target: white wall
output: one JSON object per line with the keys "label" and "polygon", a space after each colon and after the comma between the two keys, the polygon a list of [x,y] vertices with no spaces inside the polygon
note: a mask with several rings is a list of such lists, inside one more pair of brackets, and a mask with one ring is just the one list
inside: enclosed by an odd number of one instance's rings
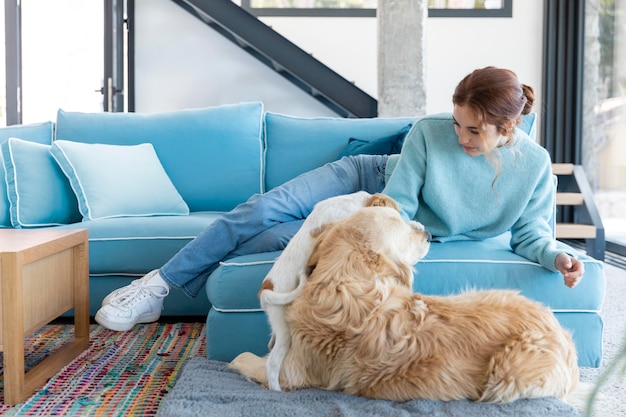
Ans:
{"label": "white wall", "polygon": [[541,94],[543,39],[543,0],[513,0],[513,18],[429,18],[427,30],[428,60],[427,66],[428,104],[428,112],[441,111],[449,111],[451,104],[451,96],[457,82],[465,75],[474,69],[490,65],[508,68],[516,72],[523,83],[533,86],[539,98]]}
{"label": "white wall", "polygon": [[[267,110],[297,115],[328,115],[328,111],[262,64],[256,65],[255,60],[169,0],[136,0],[136,49],[137,111],[153,111],[192,106],[212,105],[243,100],[263,100]],[[523,82],[534,87],[539,98],[541,94],[543,0],[513,0],[513,18],[427,18],[427,113],[451,111],[451,96],[457,82],[473,69],[490,65],[506,67],[515,71]],[[377,27],[375,18],[262,17],[265,23],[372,96],[377,98]],[[541,103],[535,109],[539,111]]]}
{"label": "white wall", "polygon": [[170,0],[135,0],[135,111],[149,113],[251,101],[263,101],[266,110],[295,115],[335,116],[334,112],[201,21]]}
{"label": "white wall", "polygon": [[347,18],[293,17],[260,17],[263,22],[301,48],[311,54],[326,65],[373,97],[377,98],[377,23],[375,18]]}
{"label": "white wall", "polygon": [[[513,18],[428,18],[426,31],[427,41],[427,113],[451,111],[451,96],[458,81],[474,69],[491,65],[508,68],[516,72],[522,82],[536,88],[537,98],[541,97],[543,38],[543,0],[513,0]],[[332,19],[306,18],[263,17],[264,22],[302,48],[320,59],[327,65],[374,97],[377,97],[377,47],[375,18],[336,18]],[[539,99],[534,110],[539,111],[541,104]]]}

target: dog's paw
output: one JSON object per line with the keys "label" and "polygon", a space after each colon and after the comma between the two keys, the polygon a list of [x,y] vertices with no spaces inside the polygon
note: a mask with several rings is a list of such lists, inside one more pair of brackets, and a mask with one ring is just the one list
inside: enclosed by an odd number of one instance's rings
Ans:
{"label": "dog's paw", "polygon": [[378,207],[389,207],[399,211],[399,207],[397,203],[390,197],[381,193],[377,193],[372,196],[368,202],[367,206]]}
{"label": "dog's paw", "polygon": [[244,364],[249,363],[251,358],[255,356],[257,356],[249,352],[243,352],[234,358],[230,363],[230,367],[235,368],[233,369],[238,369],[242,368]]}
{"label": "dog's paw", "polygon": [[424,231],[425,229],[425,227],[420,223],[416,221],[412,220],[411,219],[408,223],[412,229],[419,231]]}
{"label": "dog's paw", "polygon": [[231,368],[236,370],[248,379],[261,384],[266,387],[268,386],[266,367],[266,357],[260,357],[250,352],[243,352],[232,360],[229,365]]}

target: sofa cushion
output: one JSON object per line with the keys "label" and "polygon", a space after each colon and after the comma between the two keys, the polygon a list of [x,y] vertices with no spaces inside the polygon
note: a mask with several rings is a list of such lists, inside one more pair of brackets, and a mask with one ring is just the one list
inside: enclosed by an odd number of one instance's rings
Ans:
{"label": "sofa cushion", "polygon": [[66,178],[51,156],[50,151],[51,146],[14,138],[10,138],[1,145],[3,160],[6,171],[5,175],[9,201],[11,225],[17,228],[52,226],[76,221],[80,219],[77,207],[77,201]]}
{"label": "sofa cushion", "polygon": [[336,160],[338,156],[348,145],[350,138],[357,138],[364,141],[368,141],[394,135],[398,135],[408,124],[413,122],[416,118],[366,118],[358,119],[336,118],[310,118],[289,116],[269,112],[265,112],[265,138],[266,146],[265,189],[269,190],[293,178],[302,173],[321,166],[328,162]]}
{"label": "sofa cushion", "polygon": [[[44,122],[44,123],[10,126],[0,128],[0,144],[6,142],[9,138],[13,137],[34,142],[48,145],[52,142],[54,125],[52,122]],[[2,150],[0,148],[0,228],[5,227],[12,227],[10,217],[10,213],[6,182],[5,177],[5,171],[2,154]]]}
{"label": "sofa cushion", "polygon": [[59,226],[59,228],[72,230],[86,227],[89,235],[89,268],[91,276],[140,276],[154,269],[159,268],[202,231],[223,214],[222,212],[193,212],[186,216],[121,217],[93,220]]}
{"label": "sofa cushion", "polygon": [[174,185],[192,211],[225,211],[246,200],[253,194],[261,191],[262,135],[262,103],[254,102],[195,109],[190,109],[151,114],[133,113],[85,113],[58,111],[57,120],[56,139],[79,142],[123,145],[152,144],[166,172]]}
{"label": "sofa cushion", "polygon": [[363,154],[378,155],[388,155],[400,153],[405,137],[413,124],[408,124],[398,133],[383,137],[371,140],[366,140],[355,138],[350,138],[348,144],[342,152],[338,155],[338,159],[346,156]]}
{"label": "sofa cushion", "polygon": [[189,209],[165,172],[151,143],[129,146],[98,144],[90,144],[61,140],[53,142],[50,152],[68,178],[78,200],[79,208],[84,220],[117,217],[171,215],[189,215]]}
{"label": "sofa cushion", "polygon": [[[520,290],[522,294],[545,304],[555,311],[600,311],[604,294],[603,263],[583,254],[578,255],[585,265],[585,278],[573,289],[566,287],[561,274],[551,271],[512,252],[509,242],[510,234],[506,233],[497,237],[480,241],[460,241],[432,244],[428,253],[416,266],[414,290],[421,293],[436,295],[448,295],[474,289],[506,288]],[[262,281],[280,252],[269,252],[260,254],[242,256],[222,262],[219,268],[212,274],[207,286],[207,296],[217,311],[247,310],[259,312],[260,306],[257,294]]]}

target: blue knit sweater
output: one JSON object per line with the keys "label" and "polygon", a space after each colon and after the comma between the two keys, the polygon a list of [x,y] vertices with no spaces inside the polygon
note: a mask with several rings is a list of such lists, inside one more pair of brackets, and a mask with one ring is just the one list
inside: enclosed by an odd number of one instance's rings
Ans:
{"label": "blue knit sweater", "polygon": [[511,232],[511,246],[514,252],[555,272],[555,257],[564,249],[554,240],[551,225],[555,201],[555,180],[551,170],[551,162],[548,152],[519,129],[515,129],[515,139],[511,145],[499,147],[489,155],[467,156],[458,142],[451,114],[439,114],[418,119],[405,139],[401,154],[390,157],[386,171],[386,186],[383,192],[396,200],[400,204],[404,218],[421,222],[435,239],[442,242],[456,240],[480,240]]}

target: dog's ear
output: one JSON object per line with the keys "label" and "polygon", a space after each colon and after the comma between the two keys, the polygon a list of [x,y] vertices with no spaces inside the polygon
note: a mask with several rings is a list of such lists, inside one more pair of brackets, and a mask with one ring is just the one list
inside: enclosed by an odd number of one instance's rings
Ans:
{"label": "dog's ear", "polygon": [[315,228],[310,231],[310,235],[313,239],[317,239],[323,232],[325,228],[326,225],[322,225],[322,226]]}
{"label": "dog's ear", "polygon": [[314,240],[311,255],[307,262],[307,267],[309,271],[312,271],[316,266],[319,260],[319,247],[321,243],[324,239],[325,232],[330,231],[329,224],[326,224],[314,229],[310,231],[311,236]]}
{"label": "dog's ear", "polygon": [[262,284],[258,293],[257,296],[260,297],[261,292],[267,289],[268,290],[272,290],[275,288],[271,279],[269,279],[267,278],[262,281]]}
{"label": "dog's ear", "polygon": [[362,249],[361,252],[364,259],[364,263],[368,269],[374,271],[378,274],[390,277],[395,277],[399,285],[410,287],[412,286],[412,272],[411,268],[390,261],[385,255],[370,249]]}
{"label": "dog's ear", "polygon": [[368,202],[367,206],[378,207],[387,207],[395,209],[396,211],[400,211],[399,206],[392,198],[386,195],[381,193],[377,193],[372,196]]}
{"label": "dog's ear", "polygon": [[365,264],[370,269],[378,271],[381,263],[381,256],[379,253],[372,249],[370,244],[368,244],[368,238],[362,229],[354,227],[344,229],[342,235],[345,242],[350,242],[354,252],[359,254]]}
{"label": "dog's ear", "polygon": [[364,247],[361,251],[364,260],[369,269],[378,270],[380,266],[381,255],[375,251]]}
{"label": "dog's ear", "polygon": [[328,222],[330,223],[322,224],[322,225],[312,229],[309,233],[312,238],[315,239],[319,238],[323,233],[331,228],[335,223],[336,222]]}

